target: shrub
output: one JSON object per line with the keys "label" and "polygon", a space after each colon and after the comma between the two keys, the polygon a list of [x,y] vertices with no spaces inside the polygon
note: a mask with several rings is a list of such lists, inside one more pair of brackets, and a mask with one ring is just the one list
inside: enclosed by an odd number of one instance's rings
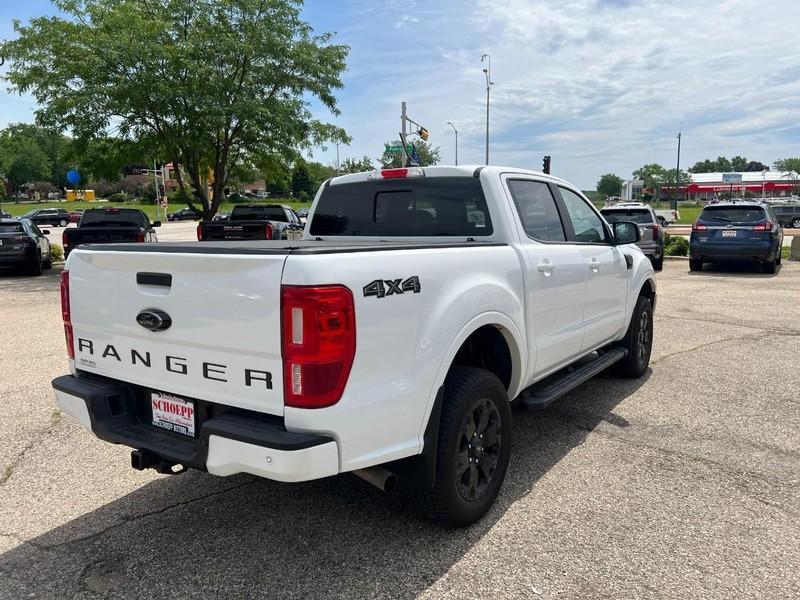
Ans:
{"label": "shrub", "polygon": [[678,236],[671,236],[665,245],[665,255],[670,256],[687,256],[689,252],[689,241],[682,237]]}
{"label": "shrub", "polygon": [[119,192],[113,194],[108,197],[108,201],[113,202],[126,202],[129,198],[128,194],[123,192]]}
{"label": "shrub", "polygon": [[51,252],[51,257],[53,262],[60,262],[64,260],[64,251],[62,246],[56,243],[52,243],[50,246]]}

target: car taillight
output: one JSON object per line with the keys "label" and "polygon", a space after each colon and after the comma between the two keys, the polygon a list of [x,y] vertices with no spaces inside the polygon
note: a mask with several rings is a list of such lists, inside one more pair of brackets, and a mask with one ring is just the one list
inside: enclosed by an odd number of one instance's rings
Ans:
{"label": "car taillight", "polygon": [[69,230],[65,229],[62,235],[62,244],[65,249],[69,247],[70,243],[69,236]]}
{"label": "car taillight", "polygon": [[704,231],[708,229],[707,225],[698,223],[694,223],[692,227],[693,231]]}
{"label": "car taillight", "polygon": [[203,240],[203,233],[201,224],[198,224],[196,230],[197,238],[198,242]]}
{"label": "car taillight", "polygon": [[301,408],[320,408],[330,406],[339,401],[346,385],[354,359],[356,339],[354,301],[352,293],[348,288],[340,285],[321,286],[281,286],[283,372],[284,376],[284,402],[286,406]]}
{"label": "car taillight", "polygon": [[70,299],[69,280],[69,272],[65,270],[61,272],[60,281],[60,289],[62,317],[68,354],[69,359],[74,359],[74,344],[73,329],[71,321]]}
{"label": "car taillight", "polygon": [[758,224],[753,227],[753,231],[771,231],[773,227],[773,225],[770,221],[766,223]]}
{"label": "car taillight", "polygon": [[272,240],[273,238],[274,233],[274,229],[272,225],[270,224],[266,224],[265,227],[265,239],[268,240]]}
{"label": "car taillight", "polygon": [[137,242],[142,243],[145,241],[145,233],[141,231],[137,233]]}
{"label": "car taillight", "polygon": [[658,237],[659,233],[659,226],[658,224],[654,224],[652,227],[653,233],[653,238],[655,241]]}

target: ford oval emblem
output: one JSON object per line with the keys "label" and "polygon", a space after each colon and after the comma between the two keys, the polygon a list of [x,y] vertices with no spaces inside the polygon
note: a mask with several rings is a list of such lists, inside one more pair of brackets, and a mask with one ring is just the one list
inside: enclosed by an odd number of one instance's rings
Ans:
{"label": "ford oval emblem", "polygon": [[152,331],[160,331],[168,329],[172,323],[171,317],[166,312],[156,309],[146,309],[139,313],[136,318],[137,323],[143,327]]}

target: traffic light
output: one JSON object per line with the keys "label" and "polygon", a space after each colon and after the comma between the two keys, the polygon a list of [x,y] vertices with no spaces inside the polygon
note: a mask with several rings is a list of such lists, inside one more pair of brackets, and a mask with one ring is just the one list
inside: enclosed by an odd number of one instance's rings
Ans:
{"label": "traffic light", "polygon": [[547,174],[550,174],[550,172],[551,156],[547,155],[546,154],[543,158],[543,172]]}
{"label": "traffic light", "polygon": [[427,141],[429,138],[429,132],[426,128],[422,127],[421,126],[417,133],[423,141]]}

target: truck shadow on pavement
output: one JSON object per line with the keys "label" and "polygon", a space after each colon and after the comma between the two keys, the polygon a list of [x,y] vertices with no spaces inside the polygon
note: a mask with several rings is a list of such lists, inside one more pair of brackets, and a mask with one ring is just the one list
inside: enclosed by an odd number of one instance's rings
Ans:
{"label": "truck shadow on pavement", "polygon": [[760,263],[747,262],[728,262],[708,263],[704,264],[702,271],[688,271],[690,277],[705,276],[728,278],[734,277],[739,278],[753,278],[766,279],[775,277],[779,275],[782,267],[780,265],[776,267],[776,272],[771,274],[763,273]]}
{"label": "truck shadow on pavement", "polygon": [[[604,375],[587,383],[544,411],[514,410],[514,445],[507,479],[495,506],[483,520],[467,529],[451,530],[432,524],[415,511],[404,494],[384,495],[351,474],[292,486],[245,476],[220,479],[198,471],[160,479],[0,555],[0,574],[9,597],[72,598],[94,592],[102,597],[335,598],[378,597],[411,597],[425,590],[440,578],[503,518],[515,502],[526,496],[536,482],[602,423],[625,429],[630,423],[612,411],[647,381],[650,371],[640,380],[623,380]],[[530,539],[530,552],[538,552],[535,539]],[[492,533],[503,538],[502,527]]]}

